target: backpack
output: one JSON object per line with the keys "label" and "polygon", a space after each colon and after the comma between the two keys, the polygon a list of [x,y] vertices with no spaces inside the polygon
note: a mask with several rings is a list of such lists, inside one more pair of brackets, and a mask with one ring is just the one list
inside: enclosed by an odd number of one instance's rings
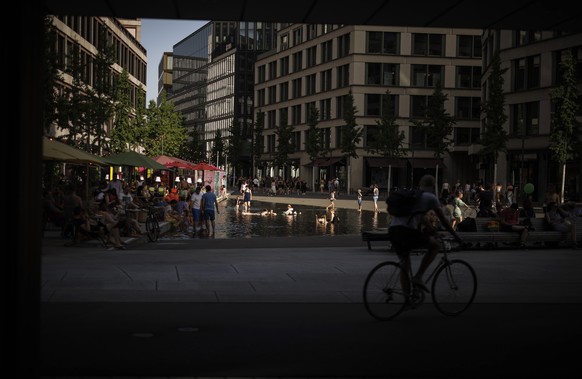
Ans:
{"label": "backpack", "polygon": [[388,213],[393,216],[398,217],[413,215],[413,209],[417,201],[420,197],[423,191],[416,189],[399,189],[401,190],[391,191],[386,201],[388,208]]}

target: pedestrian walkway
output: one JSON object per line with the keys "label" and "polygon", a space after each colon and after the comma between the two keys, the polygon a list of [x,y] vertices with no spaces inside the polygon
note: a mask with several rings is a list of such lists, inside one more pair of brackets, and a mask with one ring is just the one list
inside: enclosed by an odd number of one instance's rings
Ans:
{"label": "pedestrian walkway", "polygon": [[[379,261],[395,258],[384,249],[369,251],[359,235],[273,238],[161,240],[155,243],[132,241],[130,249],[110,251],[85,245],[64,247],[49,235],[44,237],[42,250],[41,373],[46,377],[200,378],[373,377],[563,377],[577,370],[576,349],[571,348],[582,331],[579,321],[582,316],[582,254],[575,250],[561,249],[474,251],[454,253],[455,257],[467,260],[476,270],[479,284],[475,301],[466,313],[456,317],[444,317],[432,306],[430,296],[419,309],[406,312],[391,322],[378,322],[367,314],[362,303],[362,287],[367,274]],[[324,199],[305,197],[303,201],[316,201]],[[421,256],[413,256],[416,265]],[[291,201],[298,205],[299,197]]]}

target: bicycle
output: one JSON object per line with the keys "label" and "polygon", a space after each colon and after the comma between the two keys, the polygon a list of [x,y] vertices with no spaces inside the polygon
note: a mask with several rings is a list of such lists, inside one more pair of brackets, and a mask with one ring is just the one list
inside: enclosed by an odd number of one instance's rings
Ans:
{"label": "bicycle", "polygon": [[160,229],[159,222],[157,218],[155,208],[151,205],[147,205],[146,209],[148,213],[147,217],[145,221],[146,233],[149,241],[154,242],[158,240],[160,233]]}
{"label": "bicycle", "polygon": [[[449,316],[458,315],[467,310],[474,300],[477,289],[477,279],[475,271],[470,264],[462,259],[449,259],[449,253],[453,251],[451,245],[451,239],[440,237],[442,245],[441,251],[443,254],[440,260],[424,282],[426,286],[430,283],[430,292],[434,306],[443,314]],[[371,316],[381,321],[391,320],[406,309],[415,309],[425,301],[425,292],[417,286],[410,279],[411,291],[405,291],[401,285],[402,260],[397,261],[390,261],[381,262],[372,269],[365,280],[363,291],[363,297],[365,308]],[[407,267],[409,278],[413,278],[412,267]],[[461,250],[461,244],[454,251]]]}

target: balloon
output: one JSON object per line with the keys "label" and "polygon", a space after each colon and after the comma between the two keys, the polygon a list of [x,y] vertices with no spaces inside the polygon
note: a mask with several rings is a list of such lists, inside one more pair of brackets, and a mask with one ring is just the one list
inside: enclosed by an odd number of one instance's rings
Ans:
{"label": "balloon", "polygon": [[534,185],[531,183],[527,183],[524,187],[524,191],[526,194],[530,194],[534,192]]}

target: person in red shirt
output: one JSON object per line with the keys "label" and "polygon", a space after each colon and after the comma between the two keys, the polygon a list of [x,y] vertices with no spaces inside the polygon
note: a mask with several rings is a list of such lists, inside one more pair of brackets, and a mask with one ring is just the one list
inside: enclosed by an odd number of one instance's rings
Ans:
{"label": "person in red shirt", "polygon": [[499,214],[500,231],[505,232],[516,232],[520,233],[520,247],[525,247],[525,242],[527,238],[528,234],[528,226],[520,225],[519,222],[519,218],[520,212],[517,203],[512,203],[511,206],[504,208]]}

